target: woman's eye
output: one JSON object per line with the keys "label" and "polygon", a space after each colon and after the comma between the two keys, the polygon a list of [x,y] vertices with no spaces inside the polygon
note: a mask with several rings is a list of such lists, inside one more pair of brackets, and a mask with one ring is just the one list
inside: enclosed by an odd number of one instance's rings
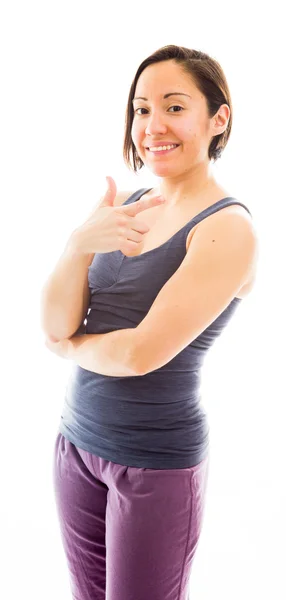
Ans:
{"label": "woman's eye", "polygon": [[181,110],[185,110],[180,106],[178,105],[174,105],[169,108],[180,108]]}
{"label": "woman's eye", "polygon": [[[168,111],[169,110],[172,108],[178,108],[182,110],[184,110],[181,106],[177,105],[172,105],[174,106],[169,107]],[[136,113],[138,112],[136,111],[143,110],[148,110],[146,109],[141,107],[140,109],[140,107],[136,109],[135,112]],[[174,111],[177,112],[179,111]]]}

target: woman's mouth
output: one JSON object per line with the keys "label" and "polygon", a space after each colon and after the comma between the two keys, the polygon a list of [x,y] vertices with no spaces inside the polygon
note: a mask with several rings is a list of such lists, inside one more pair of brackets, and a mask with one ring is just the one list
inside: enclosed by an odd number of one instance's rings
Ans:
{"label": "woman's mouth", "polygon": [[163,150],[149,150],[151,149],[147,148],[147,151],[154,156],[158,155],[159,156],[165,155],[174,151],[180,146],[178,145],[177,145],[174,147],[169,149]]}

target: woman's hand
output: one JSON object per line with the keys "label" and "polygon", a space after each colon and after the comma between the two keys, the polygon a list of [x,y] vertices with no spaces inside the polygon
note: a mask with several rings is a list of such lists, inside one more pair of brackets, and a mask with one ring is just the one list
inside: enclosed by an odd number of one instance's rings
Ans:
{"label": "woman's hand", "polygon": [[107,253],[116,251],[120,251],[127,257],[137,256],[141,252],[145,234],[149,232],[150,228],[140,219],[140,213],[143,213],[144,220],[144,210],[163,205],[159,195],[141,199],[128,205],[117,206],[113,206],[117,193],[117,187],[113,177],[107,176],[108,189],[100,202],[92,212],[88,218],[81,226],[74,230],[71,237],[73,248],[81,254]]}

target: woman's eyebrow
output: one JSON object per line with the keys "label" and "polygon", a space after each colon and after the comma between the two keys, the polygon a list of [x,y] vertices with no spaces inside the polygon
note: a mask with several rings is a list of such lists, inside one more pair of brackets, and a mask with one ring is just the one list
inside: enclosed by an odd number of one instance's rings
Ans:
{"label": "woman's eyebrow", "polygon": [[[186,96],[190,98],[193,98],[189,95],[184,93],[175,92],[171,92],[164,95],[163,98],[164,99],[168,98],[169,96],[176,95],[181,95]],[[136,97],[131,101],[134,102],[136,100],[143,100],[147,101],[147,98],[143,97]]]}

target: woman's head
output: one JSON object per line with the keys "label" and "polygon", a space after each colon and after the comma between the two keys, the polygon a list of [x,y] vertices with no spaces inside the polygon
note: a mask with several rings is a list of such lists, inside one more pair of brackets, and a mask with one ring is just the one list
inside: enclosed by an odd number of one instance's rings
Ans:
{"label": "woman's head", "polygon": [[[182,174],[200,163],[212,160],[215,162],[220,156],[229,139],[232,123],[232,105],[229,91],[225,76],[218,62],[202,52],[178,46],[170,45],[161,48],[142,62],[138,69],[130,89],[126,113],[124,147],[123,153],[125,164],[135,172],[139,171],[144,164],[159,176],[178,174],[178,167]],[[161,142],[171,142],[179,145],[177,149],[159,157],[146,148]],[[173,92],[187,95],[173,95],[164,99],[164,95]]]}

